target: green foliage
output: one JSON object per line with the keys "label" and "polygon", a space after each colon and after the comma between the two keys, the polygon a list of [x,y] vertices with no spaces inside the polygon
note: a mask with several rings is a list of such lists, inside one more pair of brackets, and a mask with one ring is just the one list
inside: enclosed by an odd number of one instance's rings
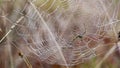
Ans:
{"label": "green foliage", "polygon": [[36,5],[41,9],[44,11],[45,11],[49,13],[53,12],[54,11],[59,7],[61,9],[67,9],[69,4],[68,5],[68,1],[66,0],[67,1],[55,0],[37,0],[34,2],[35,4]]}
{"label": "green foliage", "polygon": [[2,2],[2,1],[3,0],[0,0],[0,6]]}

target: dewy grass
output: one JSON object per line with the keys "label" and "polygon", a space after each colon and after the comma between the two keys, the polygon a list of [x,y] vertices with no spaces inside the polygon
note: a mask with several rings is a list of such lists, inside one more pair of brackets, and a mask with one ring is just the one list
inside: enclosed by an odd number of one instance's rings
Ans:
{"label": "dewy grass", "polygon": [[41,20],[43,21],[41,22],[45,25],[45,29],[46,27],[52,39],[55,43],[55,44],[57,47],[59,51],[60,55],[62,58],[62,59],[67,67],[68,68],[69,68],[67,64],[66,59],[65,59],[63,54],[59,46],[59,45],[55,39],[55,36],[54,38],[53,34],[49,28],[45,21],[42,17],[40,13],[38,11],[35,6],[31,1],[30,3],[33,7],[36,12]]}

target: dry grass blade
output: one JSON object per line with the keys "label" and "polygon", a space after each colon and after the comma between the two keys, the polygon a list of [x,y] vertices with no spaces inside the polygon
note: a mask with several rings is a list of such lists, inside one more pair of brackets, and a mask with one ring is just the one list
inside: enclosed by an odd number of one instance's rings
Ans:
{"label": "dry grass blade", "polygon": [[19,52],[19,56],[23,59],[26,64],[28,68],[32,68],[32,66],[27,57],[21,52]]}
{"label": "dry grass blade", "polygon": [[13,24],[10,29],[5,35],[5,36],[2,37],[2,39],[0,39],[0,43],[7,37],[18,24],[18,22],[19,24],[21,20],[24,19],[24,16],[22,16],[16,21],[17,22]]}

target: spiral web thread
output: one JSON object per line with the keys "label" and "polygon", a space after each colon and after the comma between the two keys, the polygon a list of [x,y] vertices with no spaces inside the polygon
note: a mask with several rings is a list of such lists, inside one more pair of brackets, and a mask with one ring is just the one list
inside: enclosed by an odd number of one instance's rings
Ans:
{"label": "spiral web thread", "polygon": [[[99,11],[96,11],[96,14],[93,14],[93,16],[90,16],[91,18],[88,19],[88,21],[81,20],[81,22],[80,23],[78,18],[82,19],[87,16],[90,17],[88,16],[90,15],[83,15],[83,18],[80,17],[80,10],[78,9],[82,9],[78,4],[82,2],[85,4],[87,4],[87,0],[83,1],[77,0],[63,0],[62,3],[63,4],[62,9],[60,5],[54,6],[54,5],[57,0],[53,0],[50,5],[49,8],[46,4],[51,0],[48,0],[37,8],[34,4],[35,1],[31,2],[30,0],[29,3],[29,4],[23,8],[23,11],[20,11],[15,9],[13,12],[16,12],[18,15],[23,16],[21,20],[21,16],[16,22],[16,23],[13,23],[9,18],[5,17],[6,20],[9,20],[13,25],[10,30],[10,32],[3,37],[3,39],[14,29],[16,34],[20,37],[22,38],[13,40],[17,43],[19,43],[17,40],[24,40],[24,43],[20,43],[19,45],[28,45],[29,49],[29,51],[33,53],[40,58],[41,61],[51,64],[58,64],[62,65],[69,66],[75,65],[90,59],[93,57],[100,55],[100,54],[97,53],[97,49],[100,47],[102,47],[101,43],[105,42],[102,40],[106,37],[110,37],[108,36],[102,36],[112,30],[113,30],[115,26],[119,21],[117,18],[118,11],[119,7],[119,1],[116,7],[115,5],[115,9],[110,15],[108,11],[113,9],[109,8],[113,5],[114,5],[114,2],[113,0],[109,1],[107,1],[107,5],[104,4],[104,0],[98,0],[100,1],[93,0],[94,3],[98,3],[96,7],[94,7]],[[72,41],[74,37],[76,37],[78,35],[82,36],[82,38],[76,38],[75,41]],[[105,18],[103,20],[100,16],[104,14],[105,14]],[[69,6],[67,10],[64,10],[64,7],[68,6]],[[77,19],[75,18],[75,14],[77,14]],[[97,12],[99,16],[97,17],[96,17]],[[84,8],[87,6],[86,5],[82,7]],[[89,14],[91,13],[87,12],[85,12]],[[98,7],[99,5],[99,8],[96,8]],[[23,13],[24,11],[25,13],[25,14]],[[18,20],[19,23],[17,23]],[[103,34],[103,35],[101,34],[102,32]],[[2,38],[1,41],[2,43]],[[20,18],[20,22],[19,20]],[[42,20],[43,18],[43,22]]]}

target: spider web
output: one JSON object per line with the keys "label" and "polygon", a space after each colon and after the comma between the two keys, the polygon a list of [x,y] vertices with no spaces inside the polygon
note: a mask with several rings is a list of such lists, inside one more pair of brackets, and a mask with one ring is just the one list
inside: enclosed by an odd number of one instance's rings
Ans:
{"label": "spider web", "polygon": [[[21,40],[25,41],[19,44],[19,46],[24,45],[28,46],[30,52],[31,52],[40,58],[41,61],[51,64],[56,64],[68,66],[76,65],[77,64],[82,63],[86,60],[88,60],[98,55],[97,52],[97,48],[101,47],[100,44],[104,42],[103,39],[110,36],[103,35],[106,34],[110,31],[113,31],[113,24],[115,24],[120,21],[114,16],[117,16],[118,12],[118,6],[112,6],[116,8],[115,9],[113,12],[109,12],[107,11],[112,10],[111,6],[114,4],[112,0],[105,2],[104,1],[106,0],[98,0],[100,1],[93,0],[93,2],[97,5],[94,7],[90,7],[93,9],[88,9],[89,7],[88,6],[94,3],[87,4],[89,3],[86,2],[91,0],[80,1],[82,0],[60,0],[61,5],[56,5],[57,1],[58,0],[47,0],[47,1],[40,5],[41,6],[37,6],[33,3],[36,1],[28,1],[24,7],[22,11],[18,9],[13,10],[13,13],[15,13],[19,15],[20,17],[23,16],[24,16],[24,20],[23,18],[19,23],[15,24],[17,26],[14,30],[17,35],[19,38],[14,39],[16,43],[19,43],[18,41]],[[10,23],[11,25],[14,24],[11,18],[7,17],[5,17]],[[83,37],[75,39],[75,41],[72,41],[75,36],[80,35]],[[79,4],[83,4],[81,8]],[[80,11],[86,11],[85,13]],[[101,16],[104,15],[105,13],[105,16]],[[91,12],[86,12],[89,11]],[[107,6],[106,4],[107,2]],[[49,3],[49,7],[48,5]],[[98,17],[97,15],[98,13]]]}

